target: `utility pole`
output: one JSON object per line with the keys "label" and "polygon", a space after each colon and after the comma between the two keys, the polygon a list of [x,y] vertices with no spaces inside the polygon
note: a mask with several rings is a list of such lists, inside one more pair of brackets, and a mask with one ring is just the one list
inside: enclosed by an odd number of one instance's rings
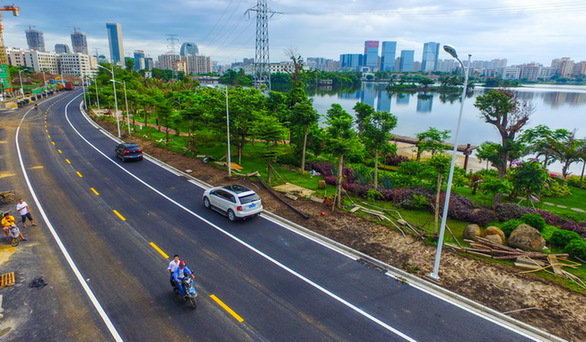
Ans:
{"label": "utility pole", "polygon": [[270,62],[269,55],[269,45],[268,22],[269,18],[273,16],[276,12],[269,9],[267,4],[267,0],[257,0],[257,5],[254,7],[247,10],[247,15],[251,12],[256,12],[256,43],[254,67],[254,85],[258,90],[264,86],[266,91],[270,91],[270,70],[269,66]]}

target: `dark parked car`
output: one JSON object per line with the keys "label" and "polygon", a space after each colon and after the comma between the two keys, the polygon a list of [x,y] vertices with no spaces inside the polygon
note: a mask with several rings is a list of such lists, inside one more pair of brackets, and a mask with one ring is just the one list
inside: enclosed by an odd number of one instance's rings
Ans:
{"label": "dark parked car", "polygon": [[115,149],[116,155],[119,158],[124,162],[128,160],[142,160],[143,158],[142,150],[137,143],[122,143],[117,145]]}

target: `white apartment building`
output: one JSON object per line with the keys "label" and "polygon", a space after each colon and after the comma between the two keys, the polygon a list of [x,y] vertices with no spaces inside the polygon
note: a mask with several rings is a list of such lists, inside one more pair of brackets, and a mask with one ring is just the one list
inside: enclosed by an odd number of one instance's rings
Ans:
{"label": "white apartment building", "polygon": [[6,47],[6,52],[8,60],[8,64],[10,65],[17,66],[26,66],[25,61],[25,54],[26,50],[15,48],[10,48]]}
{"label": "white apartment building", "polygon": [[25,50],[25,65],[32,68],[36,72],[48,72],[54,74],[59,74],[58,54],[51,52],[42,52],[35,50]]}
{"label": "white apartment building", "polygon": [[84,76],[91,75],[93,74],[91,61],[90,60],[90,56],[86,54],[72,52],[74,53],[70,53],[58,54],[59,68],[61,73],[65,75]]}

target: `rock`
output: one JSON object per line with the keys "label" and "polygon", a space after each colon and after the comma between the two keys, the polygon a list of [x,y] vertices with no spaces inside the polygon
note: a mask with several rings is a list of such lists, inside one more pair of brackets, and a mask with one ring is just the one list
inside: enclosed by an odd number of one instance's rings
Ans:
{"label": "rock", "polygon": [[464,238],[466,239],[475,240],[479,237],[481,236],[481,231],[480,227],[476,224],[469,224],[465,229],[463,233]]}
{"label": "rock", "polygon": [[502,238],[499,234],[492,234],[490,235],[486,235],[485,237],[486,239],[498,244],[502,245],[504,242]]}
{"label": "rock", "polygon": [[545,245],[545,239],[543,238],[538,230],[526,224],[521,224],[511,233],[508,240],[508,244],[512,247],[516,247],[524,250],[537,251],[541,251]]}
{"label": "rock", "polygon": [[487,238],[492,235],[497,235],[501,238],[500,239],[502,245],[506,240],[506,237],[504,232],[499,228],[495,226],[491,226],[487,228],[486,228],[484,232],[484,236]]}

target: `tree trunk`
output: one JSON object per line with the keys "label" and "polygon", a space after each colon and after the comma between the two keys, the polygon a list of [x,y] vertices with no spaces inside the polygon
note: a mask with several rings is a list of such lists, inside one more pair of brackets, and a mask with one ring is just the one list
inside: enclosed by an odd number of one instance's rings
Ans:
{"label": "tree trunk", "polygon": [[437,235],[439,231],[439,223],[440,203],[440,198],[441,190],[442,178],[443,178],[441,173],[438,173],[437,187],[436,198],[435,208],[434,223],[434,234]]}
{"label": "tree trunk", "polygon": [[378,150],[375,151],[374,168],[374,189],[377,190],[378,188],[378,158],[379,154]]}
{"label": "tree trunk", "polygon": [[309,131],[308,128],[305,128],[302,153],[301,166],[301,170],[303,174],[305,171],[305,166],[306,152],[308,135]]}
{"label": "tree trunk", "polygon": [[270,186],[271,180],[271,164],[270,159],[267,159],[267,182]]}
{"label": "tree trunk", "polygon": [[335,203],[336,207],[341,208],[342,206],[342,202],[341,197],[342,191],[343,171],[343,167],[344,155],[339,155],[338,160],[338,173],[337,192],[336,201]]}

